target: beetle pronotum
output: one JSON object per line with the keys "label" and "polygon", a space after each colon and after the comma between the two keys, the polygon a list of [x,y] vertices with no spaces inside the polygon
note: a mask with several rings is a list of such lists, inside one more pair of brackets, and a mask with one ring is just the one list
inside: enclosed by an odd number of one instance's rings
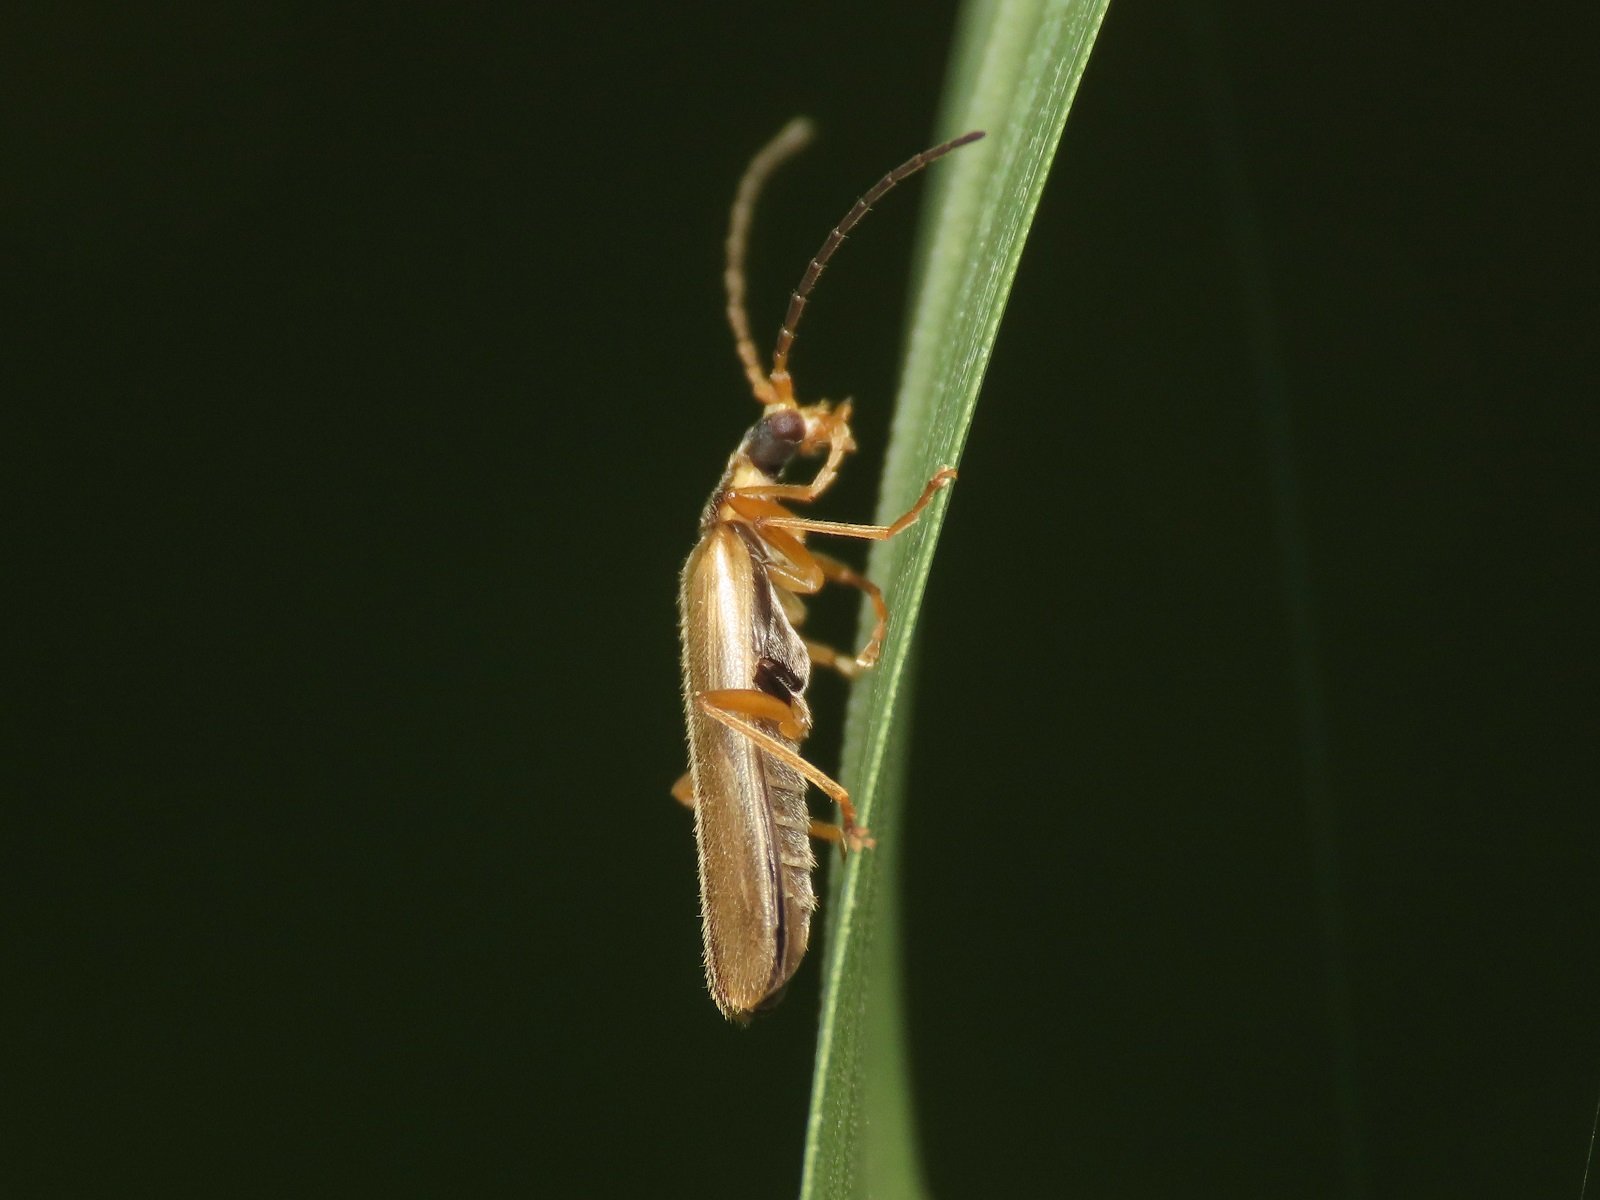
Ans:
{"label": "beetle pronotum", "polygon": [[[883,541],[909,526],[957,472],[947,467],[934,474],[916,503],[890,525],[864,525],[814,520],[795,515],[784,504],[810,503],[833,484],[843,458],[855,448],[848,422],[851,404],[798,404],[787,361],[809,294],[837,247],[877,201],[896,184],[951,151],[984,135],[974,131],[919,154],[881,178],[829,234],[792,295],[768,371],[763,371],[750,334],[745,302],[745,254],[755,201],[773,171],[811,140],[811,123],[796,118],[753,158],[737,189],[726,242],[727,313],[741,364],[764,414],[740,441],[702,515],[699,541],[683,569],[680,588],[682,655],[690,768],[672,792],[695,811],[707,980],[713,998],[725,1016],[740,1022],[777,1003],[806,950],[813,896],[811,836],[831,840],[850,852],[874,845],[844,788],[805,760],[797,749],[812,725],[804,695],[813,663],[851,677],[877,662],[889,615],[879,588],[851,568],[805,546],[808,532]],[[805,639],[796,631],[806,614],[801,598],[831,581],[861,590],[875,607],[876,625],[865,647],[853,656]],[[804,797],[808,780],[839,804],[839,825],[812,820]],[[827,454],[809,484],[778,482],[793,457]]]}

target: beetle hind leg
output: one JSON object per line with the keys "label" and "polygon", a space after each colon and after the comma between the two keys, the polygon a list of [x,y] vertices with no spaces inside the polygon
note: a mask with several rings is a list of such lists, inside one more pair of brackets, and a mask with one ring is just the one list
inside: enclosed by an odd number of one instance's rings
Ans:
{"label": "beetle hind leg", "polygon": [[[730,729],[743,735],[761,749],[792,768],[838,804],[842,818],[839,827],[813,822],[812,832],[817,836],[839,841],[845,851],[869,848],[874,844],[869,831],[857,823],[856,809],[846,789],[808,761],[791,746],[757,726],[752,718],[777,719],[775,707],[792,712],[789,706],[765,693],[754,690],[730,689],[701,693],[695,700],[704,713]],[[838,839],[824,832],[815,832],[819,829],[838,829]]]}
{"label": "beetle hind leg", "polygon": [[847,831],[842,825],[814,820],[809,823],[808,835],[814,838],[839,844],[842,853],[858,851],[875,848],[876,842],[865,827],[853,826]]}

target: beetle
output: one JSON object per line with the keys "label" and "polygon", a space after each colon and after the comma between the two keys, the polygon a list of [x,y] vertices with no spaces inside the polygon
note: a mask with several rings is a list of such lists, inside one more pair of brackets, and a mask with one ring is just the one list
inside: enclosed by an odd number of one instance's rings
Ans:
{"label": "beetle", "polygon": [[[721,1013],[741,1024],[777,1003],[805,953],[814,907],[812,837],[833,841],[848,853],[873,846],[845,789],[802,757],[798,748],[812,726],[805,694],[813,664],[852,677],[876,663],[888,627],[888,611],[879,588],[850,567],[805,545],[808,533],[883,541],[909,526],[957,472],[947,467],[932,475],[915,505],[889,525],[851,524],[798,517],[787,505],[812,503],[833,484],[843,459],[856,448],[849,425],[850,402],[799,404],[787,362],[809,294],[845,236],[892,187],[934,161],[984,135],[977,130],[922,152],[894,169],[863,195],[827,237],[793,292],[766,371],[756,354],[746,309],[745,255],[756,200],[774,170],[811,141],[811,122],[797,117],[753,158],[737,189],[725,245],[727,315],[745,375],[764,412],[736,447],[701,517],[698,542],[681,572],[679,600],[683,680],[690,768],[672,790],[695,814],[707,982]],[[866,646],[853,656],[802,637],[803,600],[830,582],[860,590],[872,603],[877,621]],[[813,821],[804,796],[808,781],[838,803],[839,824]],[[827,456],[808,484],[780,481],[793,459]]]}

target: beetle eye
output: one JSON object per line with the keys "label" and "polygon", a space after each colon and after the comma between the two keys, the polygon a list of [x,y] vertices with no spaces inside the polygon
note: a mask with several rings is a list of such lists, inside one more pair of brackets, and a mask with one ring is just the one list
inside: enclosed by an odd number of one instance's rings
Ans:
{"label": "beetle eye", "polygon": [[764,417],[751,430],[746,439],[745,453],[754,465],[768,474],[776,474],[793,458],[804,436],[806,422],[795,409],[781,409]]}

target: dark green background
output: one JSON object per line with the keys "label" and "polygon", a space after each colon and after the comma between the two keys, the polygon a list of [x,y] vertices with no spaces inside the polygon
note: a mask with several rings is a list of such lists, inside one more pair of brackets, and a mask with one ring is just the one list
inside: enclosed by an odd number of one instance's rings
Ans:
{"label": "dark green background", "polygon": [[[815,963],[780,1011],[745,1033],[724,1024],[702,989],[690,819],[666,795],[682,764],[673,587],[706,491],[752,412],[722,324],[718,255],[727,200],[746,157],[794,112],[815,116],[825,136],[762,211],[753,263],[756,326],[766,337],[805,258],[859,190],[931,138],[952,10],[905,2],[771,6],[329,5],[13,6],[4,33],[7,474],[14,483],[7,720],[5,1192],[20,1196],[519,1195],[775,1197],[796,1189],[814,1033]],[[1594,6],[1221,3],[1202,8],[1114,0],[1035,225],[989,377],[927,602],[906,861],[912,1044],[931,1182],[941,1196],[1331,1196],[1440,1197],[1576,1196],[1600,1078],[1593,558],[1600,317]],[[829,272],[796,355],[804,392],[858,398],[864,451],[827,513],[868,513],[894,379],[915,193],[889,201]],[[1355,1106],[1339,1106],[1315,863],[1337,860]],[[1292,612],[1310,616],[1317,653],[1297,675]],[[836,728],[842,688],[815,688],[823,729]]]}

